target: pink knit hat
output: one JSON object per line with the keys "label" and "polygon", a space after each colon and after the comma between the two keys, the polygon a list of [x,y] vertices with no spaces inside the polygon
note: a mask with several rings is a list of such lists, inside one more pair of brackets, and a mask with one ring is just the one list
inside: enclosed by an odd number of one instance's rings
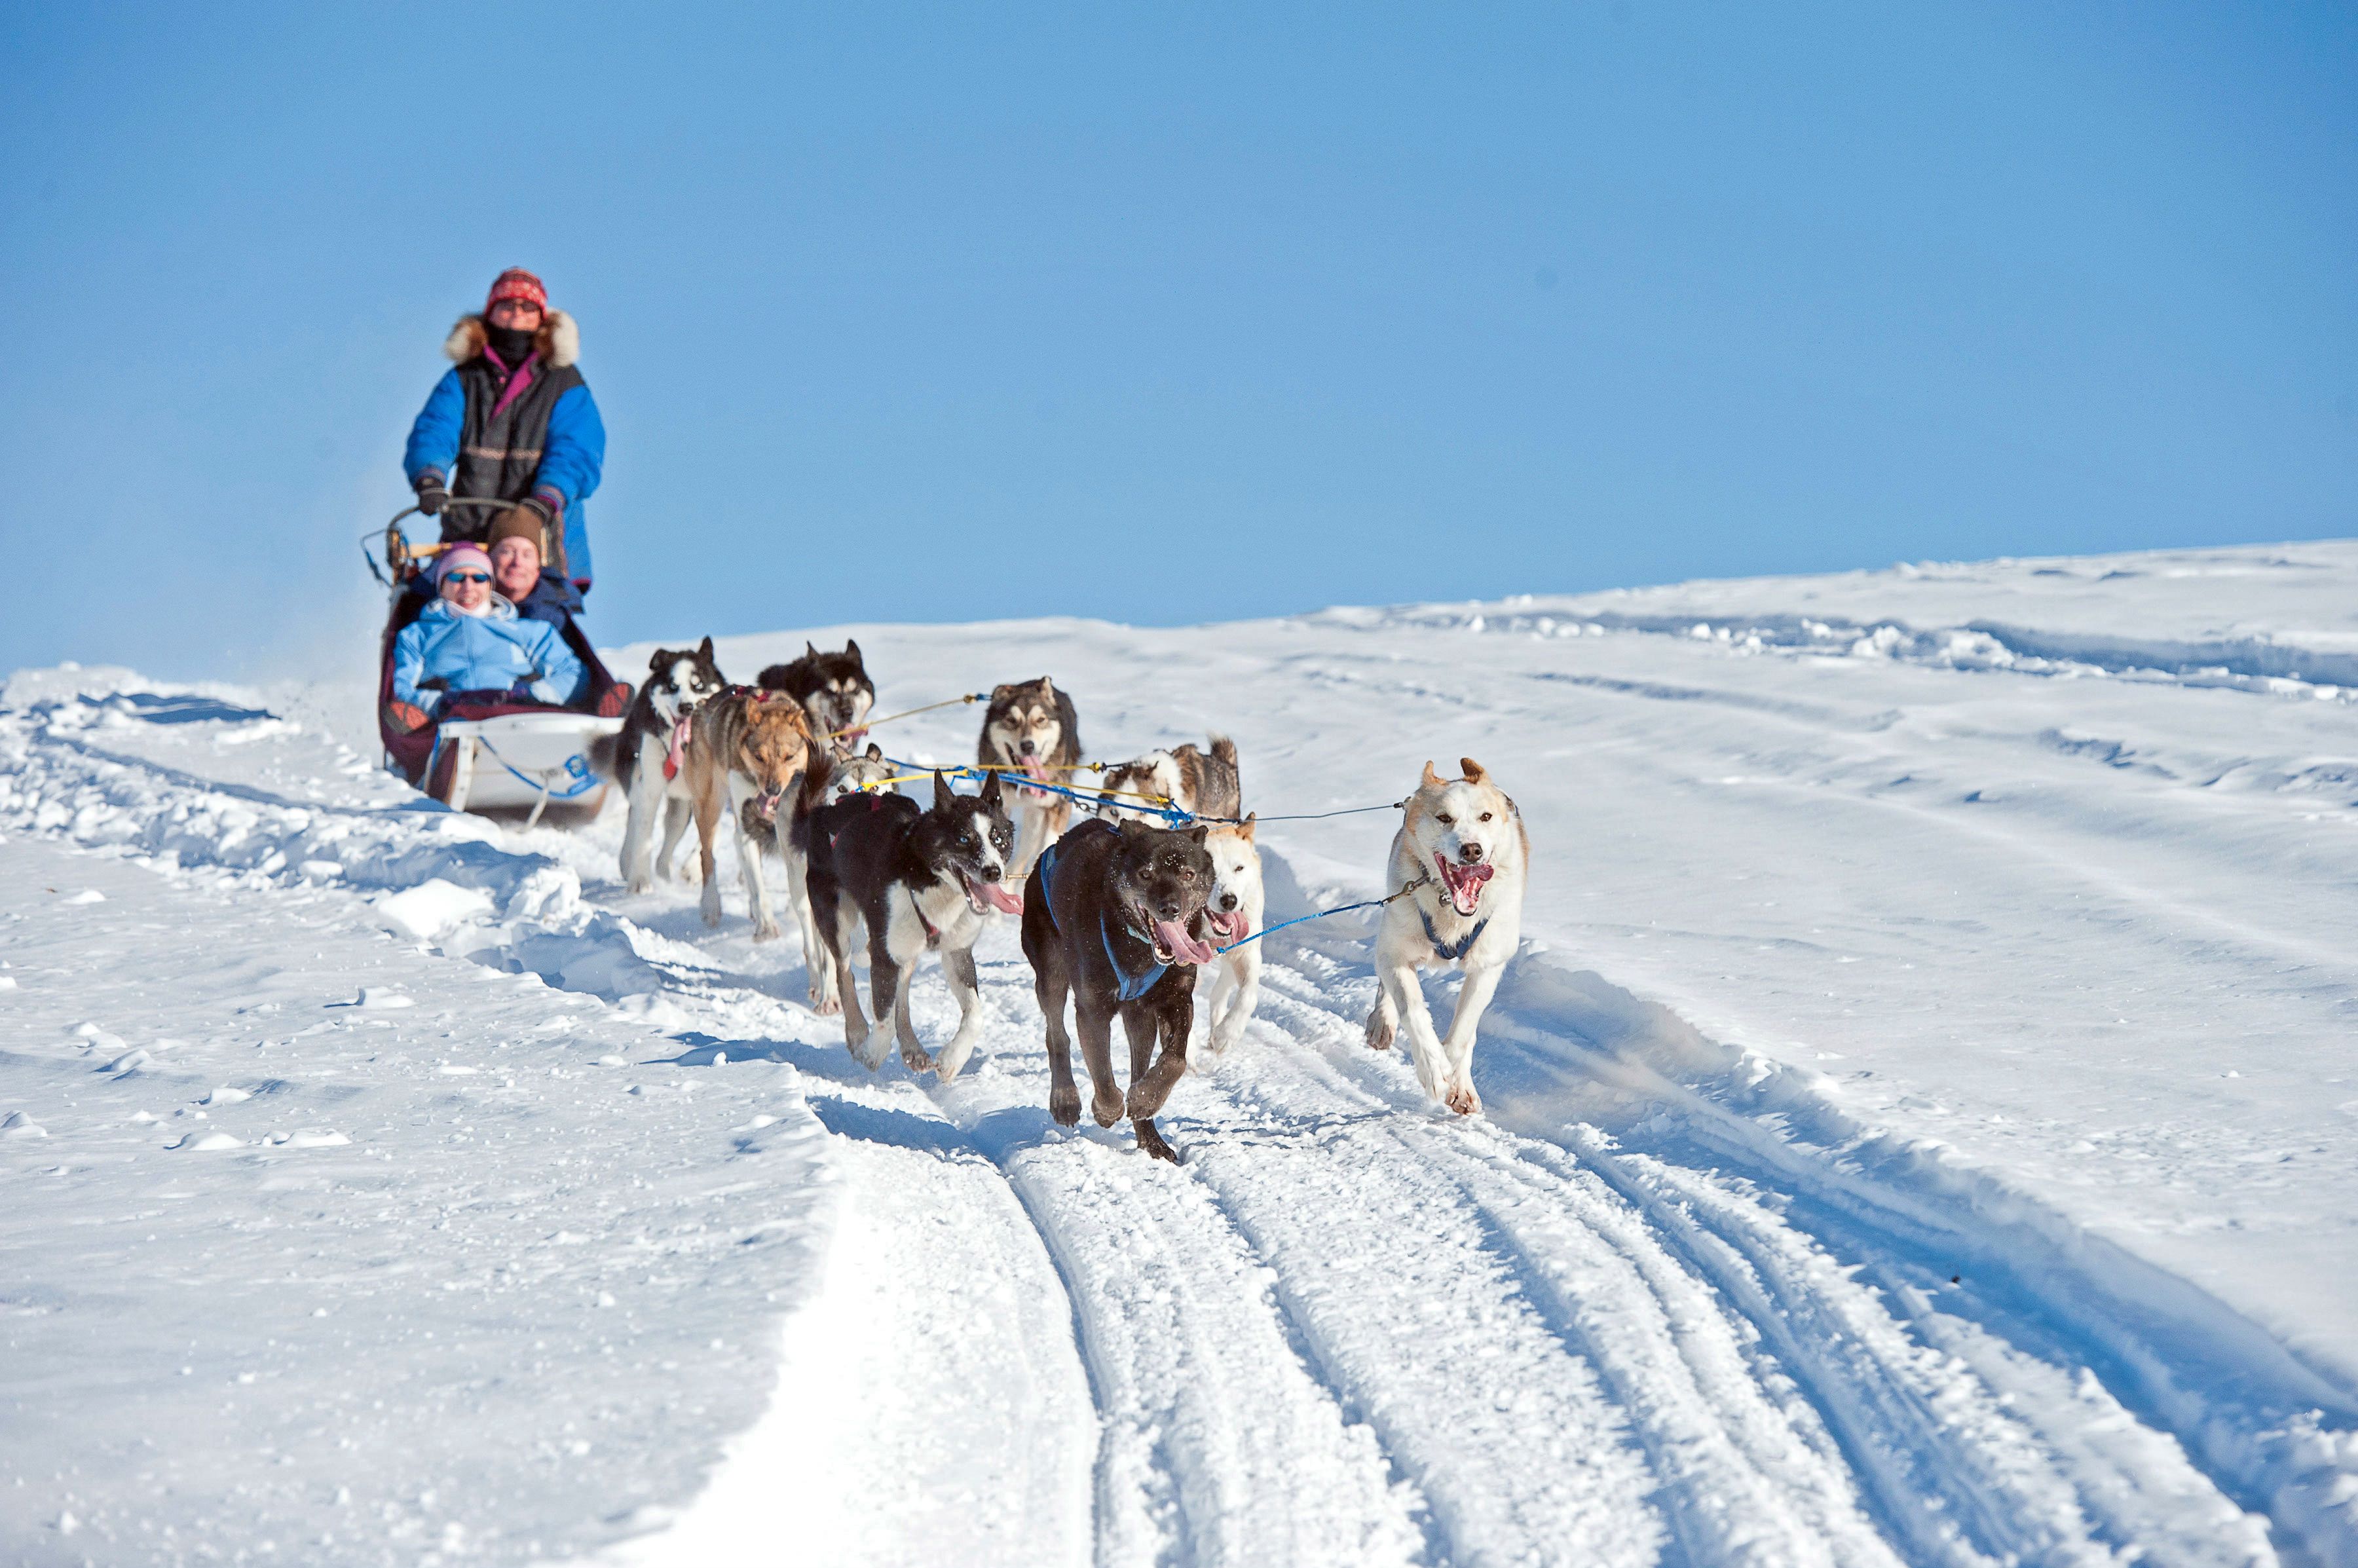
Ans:
{"label": "pink knit hat", "polygon": [[437,582],[440,582],[453,571],[463,568],[490,575],[492,569],[490,557],[480,546],[471,543],[460,543],[448,547],[442,552],[437,564]]}

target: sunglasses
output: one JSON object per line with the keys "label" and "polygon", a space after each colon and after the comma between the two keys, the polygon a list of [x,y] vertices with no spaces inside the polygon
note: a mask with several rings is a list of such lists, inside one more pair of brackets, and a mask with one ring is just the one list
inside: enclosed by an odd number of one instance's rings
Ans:
{"label": "sunglasses", "polygon": [[480,572],[452,572],[445,574],[442,580],[446,582],[469,583],[487,583],[492,580],[491,574]]}

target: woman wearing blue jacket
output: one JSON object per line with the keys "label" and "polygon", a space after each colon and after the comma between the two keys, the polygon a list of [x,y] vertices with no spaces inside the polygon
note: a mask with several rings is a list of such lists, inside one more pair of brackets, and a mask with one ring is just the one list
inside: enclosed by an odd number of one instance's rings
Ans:
{"label": "woman wearing blue jacket", "polygon": [[386,717],[393,730],[406,734],[422,728],[450,693],[488,692],[557,706],[578,701],[588,684],[588,671],[551,623],[519,617],[513,606],[492,591],[492,569],[489,557],[477,546],[462,543],[444,551],[438,567],[440,597],[426,606],[395,639],[393,688]]}
{"label": "woman wearing blue jacket", "polygon": [[[441,514],[452,497],[492,499],[530,507],[548,525],[548,561],[585,593],[592,583],[591,561],[582,504],[600,483],[606,439],[601,419],[578,364],[579,328],[568,313],[548,309],[545,287],[523,268],[509,268],[493,282],[483,314],[462,317],[444,346],[455,367],[438,383],[413,426],[405,453],[405,471],[427,515]],[[503,513],[492,507],[466,507],[443,514],[442,540],[481,542]]]}

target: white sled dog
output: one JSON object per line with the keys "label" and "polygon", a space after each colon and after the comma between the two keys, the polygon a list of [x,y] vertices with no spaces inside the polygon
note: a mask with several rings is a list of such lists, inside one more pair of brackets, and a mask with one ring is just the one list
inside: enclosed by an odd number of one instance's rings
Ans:
{"label": "white sled dog", "polygon": [[593,771],[618,783],[625,792],[628,812],[619,870],[630,893],[650,892],[656,876],[671,880],[676,849],[693,816],[689,783],[683,771],[684,752],[696,709],[720,697],[729,686],[714,661],[710,637],[693,649],[658,649],[650,659],[649,676],[634,697],[619,734],[593,741],[590,757]]}
{"label": "white sled dog", "polygon": [[[1478,1022],[1518,945],[1529,858],[1528,836],[1516,806],[1473,758],[1462,758],[1463,778],[1444,781],[1428,762],[1389,854],[1387,888],[1410,893],[1386,906],[1378,935],[1375,965],[1381,989],[1365,1025],[1368,1044],[1376,1050],[1388,1049],[1403,1017],[1419,1079],[1428,1094],[1460,1114],[1478,1113],[1481,1102],[1471,1080],[1471,1060]],[[1466,975],[1445,1040],[1438,1037],[1417,976],[1424,965],[1455,963]]]}
{"label": "white sled dog", "polygon": [[1205,1013],[1208,1025],[1206,1055],[1193,1059],[1200,1070],[1209,1072],[1239,1037],[1256,1011],[1260,976],[1261,943],[1245,940],[1261,929],[1265,903],[1260,856],[1254,842],[1255,818],[1249,816],[1241,825],[1211,826],[1204,844],[1214,862],[1215,884],[1204,914],[1215,945],[1228,949],[1205,969],[1211,977]]}

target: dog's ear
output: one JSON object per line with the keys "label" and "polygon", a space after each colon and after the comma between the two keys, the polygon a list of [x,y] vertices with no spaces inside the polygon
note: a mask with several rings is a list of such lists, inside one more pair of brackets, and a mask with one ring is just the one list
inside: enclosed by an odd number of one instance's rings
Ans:
{"label": "dog's ear", "polygon": [[1056,691],[1052,677],[1044,676],[1038,680],[1044,694],[1053,697]]}
{"label": "dog's ear", "polygon": [[994,706],[1009,698],[1014,690],[1012,684],[1001,683],[993,687],[990,700]]}
{"label": "dog's ear", "polygon": [[988,811],[999,815],[1003,811],[1001,777],[996,772],[985,774],[985,781],[979,797]]}
{"label": "dog's ear", "polygon": [[702,639],[697,651],[698,657],[705,664],[717,668],[712,638],[708,634]]}
{"label": "dog's ear", "polygon": [[1424,763],[1420,789],[1431,789],[1439,787],[1445,782],[1436,773],[1430,760]]}
{"label": "dog's ear", "polygon": [[1192,842],[1200,847],[1206,843],[1209,830],[1209,824],[1197,823],[1195,827],[1185,831]]}
{"label": "dog's ear", "polygon": [[848,638],[844,652],[845,655],[860,664],[864,670],[864,659],[855,640]]}
{"label": "dog's ear", "polygon": [[945,773],[937,768],[934,773],[934,809],[939,811],[947,809],[956,797]]}
{"label": "dog's ear", "polygon": [[1132,816],[1123,816],[1119,823],[1119,831],[1125,840],[1133,842],[1142,838],[1150,831],[1143,823]]}
{"label": "dog's ear", "polygon": [[1257,816],[1257,813],[1250,813],[1238,827],[1238,837],[1249,843],[1253,841]]}
{"label": "dog's ear", "polygon": [[874,761],[882,761],[883,757],[880,743],[871,741],[867,745],[865,755],[868,760]]}
{"label": "dog's ear", "polygon": [[806,639],[806,656],[814,659],[819,657],[819,652],[816,647],[815,643]]}
{"label": "dog's ear", "polygon": [[667,664],[678,656],[673,650],[658,649],[649,657],[649,676],[659,676],[663,674]]}
{"label": "dog's ear", "polygon": [[1480,785],[1486,781],[1487,773],[1481,764],[1469,757],[1462,757],[1460,761],[1463,776],[1467,783]]}

